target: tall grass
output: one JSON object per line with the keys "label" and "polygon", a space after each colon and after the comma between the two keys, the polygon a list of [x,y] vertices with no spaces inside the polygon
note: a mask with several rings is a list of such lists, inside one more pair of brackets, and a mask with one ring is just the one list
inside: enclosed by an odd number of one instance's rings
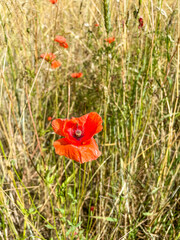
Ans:
{"label": "tall grass", "polygon": [[[180,222],[179,217],[179,181],[180,159],[179,154],[180,120],[179,104],[180,22],[180,2],[171,0],[141,1],[117,1],[113,0],[95,1],[58,1],[57,5],[53,5],[48,0],[28,1],[2,0],[0,4],[0,60],[1,64],[0,83],[0,239],[20,240],[25,239],[63,239],[113,240],[126,239],[179,239]],[[102,116],[104,123],[104,130],[95,137],[103,155],[98,160],[81,165],[69,159],[56,155],[52,144],[57,137],[53,132],[51,125],[46,119],[50,116],[55,118],[77,117],[95,110]],[[46,62],[39,58],[40,54],[53,51],[62,63],[61,69],[52,70]],[[63,49],[53,41],[55,35],[65,36],[69,45],[69,49]],[[83,72],[83,79],[71,80],[70,74],[77,71]],[[109,37],[115,37],[115,42],[109,44],[103,40]],[[143,17],[144,27],[139,27],[139,17]]]}

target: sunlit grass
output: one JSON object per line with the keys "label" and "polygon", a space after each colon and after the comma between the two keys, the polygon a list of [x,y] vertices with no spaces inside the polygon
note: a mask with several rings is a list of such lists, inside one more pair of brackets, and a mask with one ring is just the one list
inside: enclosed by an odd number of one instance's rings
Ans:
{"label": "sunlit grass", "polygon": [[[0,4],[0,46],[1,75],[0,82],[0,173],[0,234],[0,239],[83,239],[114,239],[179,239],[179,185],[179,123],[179,99],[180,25],[180,8],[178,1],[104,1],[58,1],[57,5],[51,4],[48,0],[36,1],[23,1],[3,0]],[[96,161],[90,162],[81,165],[73,161],[55,154],[53,143],[58,137],[53,131],[47,117],[57,118],[78,117],[93,111],[98,112],[103,119],[103,131],[95,137],[103,156]],[[61,68],[53,70],[48,62],[41,59],[40,54],[53,52],[62,64]],[[56,34],[66,37],[69,48],[65,49],[53,41]],[[79,79],[71,79],[72,72],[83,72],[83,77]],[[109,43],[103,40],[114,36],[116,41]],[[139,29],[139,16],[143,18],[143,27]]]}

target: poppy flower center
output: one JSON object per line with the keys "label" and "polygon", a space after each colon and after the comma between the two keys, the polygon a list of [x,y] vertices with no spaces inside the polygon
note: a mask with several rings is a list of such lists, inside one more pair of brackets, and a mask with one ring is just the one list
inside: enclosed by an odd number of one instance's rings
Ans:
{"label": "poppy flower center", "polygon": [[82,133],[82,131],[78,129],[75,131],[76,138],[77,136],[78,138],[81,137]]}

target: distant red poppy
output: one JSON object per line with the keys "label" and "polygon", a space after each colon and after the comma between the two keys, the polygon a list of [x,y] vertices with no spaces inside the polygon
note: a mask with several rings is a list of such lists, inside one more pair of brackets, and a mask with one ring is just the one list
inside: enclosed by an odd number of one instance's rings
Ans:
{"label": "distant red poppy", "polygon": [[52,119],[52,117],[50,115],[48,118],[48,121],[51,121]]}
{"label": "distant red poppy", "polygon": [[56,154],[67,157],[81,163],[92,161],[97,159],[101,154],[99,150],[95,140],[94,140],[93,136],[98,133],[102,130],[102,119],[96,112],[92,112],[79,118],[65,119],[56,119],[52,121],[52,127],[56,134],[66,137],[55,141],[53,145],[54,145]]}
{"label": "distant red poppy", "polygon": [[143,25],[143,18],[141,16],[139,19],[139,26],[138,27],[139,29],[143,27],[144,23]]}
{"label": "distant red poppy", "polygon": [[53,62],[52,60],[51,67],[53,69],[57,68],[61,66],[61,62],[60,62],[56,60],[54,60]]}
{"label": "distant red poppy", "polygon": [[97,22],[94,26],[98,27],[99,25]]}
{"label": "distant red poppy", "polygon": [[92,207],[91,205],[90,210],[92,213],[95,209],[95,207],[93,206]]}
{"label": "distant red poppy", "polygon": [[45,59],[46,61],[50,62],[54,60],[55,58],[56,60],[56,58],[55,54],[51,53],[47,53],[45,54],[41,54],[40,57]]}
{"label": "distant red poppy", "polygon": [[59,43],[60,45],[61,46],[65,48],[68,48],[68,45],[66,41],[66,40],[67,39],[62,36],[56,36],[54,40],[55,41]]}
{"label": "distant red poppy", "polygon": [[105,40],[105,41],[111,44],[111,43],[115,41],[115,37],[110,37],[106,39]]}
{"label": "distant red poppy", "polygon": [[73,78],[81,78],[83,75],[84,74],[80,72],[78,73],[72,73],[71,76]]}
{"label": "distant red poppy", "polygon": [[59,43],[63,43],[66,42],[66,38],[62,36],[56,36],[54,40],[55,41]]}
{"label": "distant red poppy", "polygon": [[61,63],[59,61],[55,60],[56,58],[55,54],[51,53],[46,53],[48,54],[41,54],[40,57],[45,59],[45,60],[51,64],[51,68],[54,69],[61,66]]}
{"label": "distant red poppy", "polygon": [[49,1],[53,4],[56,4],[58,0],[51,0]]}

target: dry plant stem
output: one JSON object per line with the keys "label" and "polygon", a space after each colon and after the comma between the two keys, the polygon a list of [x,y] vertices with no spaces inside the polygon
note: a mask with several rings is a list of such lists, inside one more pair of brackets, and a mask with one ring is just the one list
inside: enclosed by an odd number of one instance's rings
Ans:
{"label": "dry plant stem", "polygon": [[[55,45],[55,41],[54,41],[56,34],[57,21],[58,13],[59,8],[58,8],[57,4],[55,5],[56,9],[55,22],[53,31],[55,32],[53,34],[55,35],[53,37],[52,48],[51,52],[54,53]],[[51,68],[49,64],[48,69],[45,79],[45,82],[46,84],[49,76],[49,69]]]}
{"label": "dry plant stem", "polygon": [[[126,24],[124,24],[123,33],[123,38],[122,40],[124,49],[123,47],[123,51],[122,64],[123,70],[122,75],[123,87],[123,105],[125,105],[125,101],[126,89],[126,57],[127,41],[127,35]],[[126,4],[126,0],[124,0],[123,2],[124,20],[126,17],[127,13]]]}
{"label": "dry plant stem", "polygon": [[32,114],[31,108],[28,96],[27,89],[26,87],[26,95],[29,111],[30,115],[34,129],[37,140],[38,145],[41,155],[41,156],[43,160],[45,169],[46,169],[46,166],[43,154],[41,148],[39,139],[36,127],[34,121]]}
{"label": "dry plant stem", "polygon": [[37,20],[38,22],[38,16],[36,11],[36,15],[34,19],[34,23],[35,35],[35,73],[39,72],[38,71],[38,25]]}
{"label": "dry plant stem", "polygon": [[[57,25],[58,11],[59,9],[57,4],[55,5],[56,7],[56,13],[55,18],[54,31],[54,38],[55,40],[56,32]],[[52,52],[53,53],[54,52],[55,42],[56,41],[53,41]]]}
{"label": "dry plant stem", "polygon": [[[122,62],[123,61],[122,67],[123,67],[122,79],[123,83],[123,104],[125,107],[126,100],[126,96],[125,98],[126,92],[126,60],[125,62],[126,56],[127,39],[126,28],[126,24],[124,24],[123,41],[124,45],[123,54]],[[125,230],[125,236],[127,233],[127,224],[128,218],[127,216],[129,208],[128,203],[128,181],[125,176],[124,178],[122,175],[122,180],[123,186],[125,186],[124,192],[126,200],[125,209],[125,216],[124,220]],[[127,13],[126,0],[124,0],[123,3],[124,20],[125,18],[126,20]],[[124,170],[126,169],[126,165],[124,164],[123,163]]]}

